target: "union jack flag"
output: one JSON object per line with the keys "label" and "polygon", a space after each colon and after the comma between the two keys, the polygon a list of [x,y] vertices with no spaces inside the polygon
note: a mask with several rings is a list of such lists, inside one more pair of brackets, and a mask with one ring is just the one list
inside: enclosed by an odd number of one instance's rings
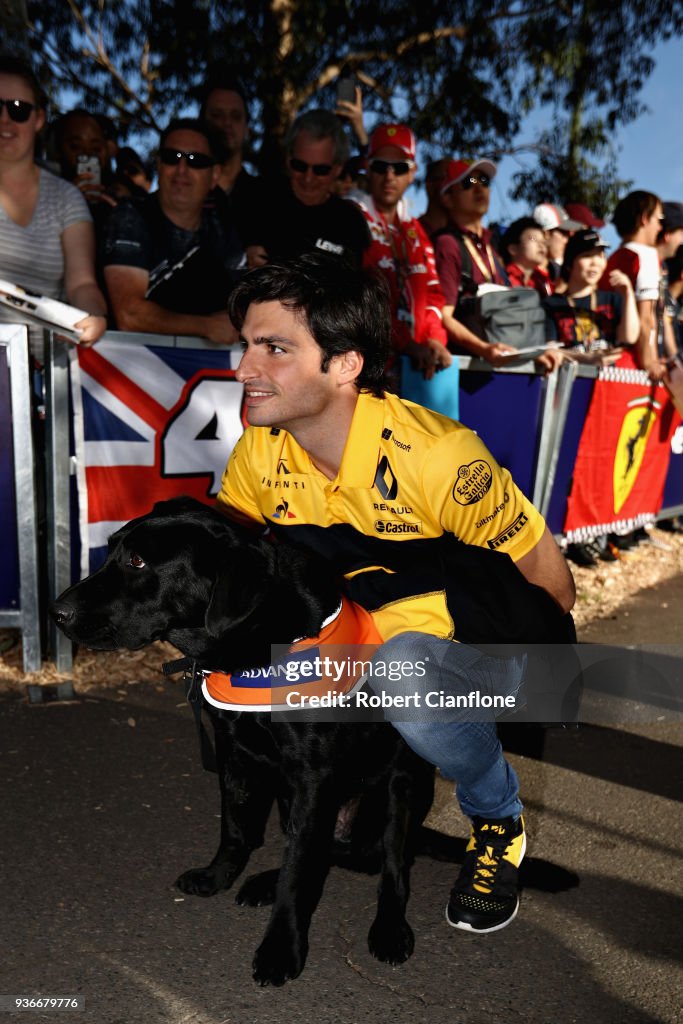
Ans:
{"label": "union jack flag", "polygon": [[108,536],[131,519],[149,511],[156,501],[187,494],[210,504],[218,491],[223,471],[231,451],[244,428],[242,387],[235,379],[235,370],[240,354],[238,350],[170,347],[107,339],[92,348],[76,348],[71,355],[71,375],[78,485],[82,575],[86,575],[103,562]]}

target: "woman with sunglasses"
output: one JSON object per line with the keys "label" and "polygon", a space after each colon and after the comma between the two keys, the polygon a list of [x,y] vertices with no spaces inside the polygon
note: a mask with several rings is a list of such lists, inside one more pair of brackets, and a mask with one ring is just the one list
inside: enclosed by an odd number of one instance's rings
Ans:
{"label": "woman with sunglasses", "polygon": [[[3,55],[0,59],[0,277],[42,295],[67,301],[72,305],[89,312],[77,325],[81,343],[89,345],[97,341],[106,329],[106,302],[96,282],[94,264],[95,239],[91,218],[85,202],[78,189],[38,166],[34,158],[36,139],[45,122],[42,91],[29,65],[17,57]],[[43,335],[39,329],[29,328],[32,355],[43,362]],[[12,315],[3,311],[4,319]]]}

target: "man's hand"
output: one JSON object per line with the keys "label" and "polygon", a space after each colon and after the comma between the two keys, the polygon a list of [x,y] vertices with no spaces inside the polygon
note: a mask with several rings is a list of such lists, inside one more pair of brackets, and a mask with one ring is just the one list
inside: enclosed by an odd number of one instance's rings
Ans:
{"label": "man's hand", "polygon": [[610,288],[621,295],[625,295],[633,290],[631,282],[627,275],[622,271],[615,269],[610,274],[608,279],[609,281]]}
{"label": "man's hand", "polygon": [[516,354],[517,350],[513,347],[502,343],[495,343],[493,344],[488,344],[486,348],[482,350],[481,357],[490,364],[495,367],[510,365],[510,355]]}
{"label": "man's hand", "polygon": [[79,343],[87,348],[97,342],[107,329],[107,321],[105,317],[100,315],[88,315],[73,326],[80,332]]}
{"label": "man's hand", "polygon": [[265,265],[268,261],[268,254],[264,247],[260,245],[250,245],[245,248],[247,264],[250,269],[256,267]]}
{"label": "man's hand", "polygon": [[571,360],[571,355],[567,352],[560,349],[549,349],[535,359],[535,365],[541,369],[545,375],[555,372],[567,358]]}
{"label": "man's hand", "polygon": [[658,383],[663,381],[667,374],[667,365],[666,360],[659,359],[644,367],[650,379],[653,383]]}
{"label": "man's hand", "polygon": [[411,341],[408,346],[405,354],[409,356],[413,368],[420,371],[426,380],[432,379],[435,373],[451,365],[452,361],[452,356],[445,346],[437,339],[430,338],[421,344]]}
{"label": "man's hand", "polygon": [[117,201],[106,192],[106,188],[100,183],[93,182],[93,175],[89,172],[85,172],[73,178],[73,183],[82,193],[87,202],[91,205],[102,202],[113,207],[117,206]]}
{"label": "man's hand", "polygon": [[203,318],[204,324],[203,336],[213,343],[226,345],[237,344],[238,340],[238,333],[226,313],[217,312]]}
{"label": "man's hand", "polygon": [[355,89],[355,102],[339,100],[335,112],[339,116],[349,121],[353,131],[362,147],[368,145],[368,136],[364,128],[363,119],[362,91],[358,84]]}

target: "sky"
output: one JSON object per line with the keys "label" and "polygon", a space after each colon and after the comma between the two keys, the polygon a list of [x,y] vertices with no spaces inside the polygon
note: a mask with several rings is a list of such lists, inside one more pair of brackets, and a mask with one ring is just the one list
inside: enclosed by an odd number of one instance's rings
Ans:
{"label": "sky", "polygon": [[[652,54],[656,64],[641,93],[642,102],[650,109],[631,124],[618,130],[617,137],[619,175],[625,180],[633,180],[633,189],[640,188],[654,192],[664,200],[683,201],[683,149],[680,124],[680,98],[683,85],[683,39],[677,39],[659,45]],[[526,204],[513,201],[508,196],[513,174],[534,164],[533,152],[506,157],[499,161],[497,174],[492,190],[489,219],[507,224],[517,217],[531,213]],[[552,111],[542,109],[532,113],[523,123],[521,130],[513,145],[517,147],[532,142],[539,131],[550,123]],[[415,190],[411,205],[416,215],[422,213],[427,202],[423,190]],[[611,245],[618,246],[618,235],[609,223],[602,232]]]}

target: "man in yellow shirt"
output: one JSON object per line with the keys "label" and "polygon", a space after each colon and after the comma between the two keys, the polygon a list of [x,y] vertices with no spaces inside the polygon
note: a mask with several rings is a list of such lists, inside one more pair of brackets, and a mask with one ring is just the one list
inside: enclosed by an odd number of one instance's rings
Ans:
{"label": "man in yellow shirt", "polygon": [[[541,621],[562,620],[575,601],[572,576],[542,518],[476,436],[462,425],[383,391],[381,381],[392,329],[386,293],[375,277],[313,253],[283,265],[273,264],[250,273],[231,295],[229,316],[239,329],[244,352],[236,376],[243,382],[249,427],[235,447],[225,472],[217,505],[231,516],[265,526],[291,543],[314,549],[329,559],[332,571],[345,576],[348,595],[371,612],[384,642],[376,657],[397,662],[422,662],[429,667],[425,688],[466,694],[476,689],[515,694],[522,680],[523,658],[496,659],[458,642],[529,641]],[[451,893],[446,919],[455,927],[480,932],[496,931],[510,922],[518,909],[517,870],[526,848],[517,777],[503,756],[494,720],[445,720],[438,715],[404,715],[409,720],[392,722],[412,748],[456,782],[460,806],[472,821],[472,833],[463,867]],[[391,685],[396,693],[414,688],[413,678]]]}

